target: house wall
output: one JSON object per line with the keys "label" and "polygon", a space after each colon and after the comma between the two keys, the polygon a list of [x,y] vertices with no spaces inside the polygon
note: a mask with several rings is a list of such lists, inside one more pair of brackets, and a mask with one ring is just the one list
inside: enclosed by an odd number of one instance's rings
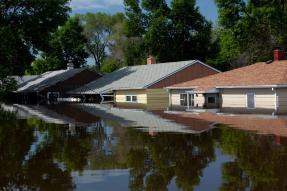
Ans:
{"label": "house wall", "polygon": [[[276,100],[275,92],[271,88],[267,89],[224,89],[219,93],[219,97],[217,97],[217,105],[219,109],[220,107],[222,112],[231,112],[254,113],[271,113],[275,112]],[[180,93],[184,93],[189,90],[170,90],[170,100],[171,108],[174,110],[178,109],[179,110],[185,109],[187,107],[180,106]],[[195,108],[215,108],[212,106],[208,106],[204,103],[206,103],[205,94],[197,93],[194,97]],[[287,89],[277,93],[280,106],[281,111],[287,111]],[[251,92],[255,93],[255,101],[256,109],[247,109],[247,92]],[[213,93],[209,95],[214,95]]]}
{"label": "house wall", "polygon": [[276,89],[277,99],[278,109],[278,113],[281,114],[286,114],[287,112],[287,88],[279,88],[281,89]]}
{"label": "house wall", "polygon": [[[172,109],[177,110],[175,109],[183,110],[181,109],[186,109],[186,107],[180,105],[180,94],[184,93],[188,91],[192,91],[192,89],[188,90],[187,89],[181,90],[177,89],[179,90],[170,90],[170,102]],[[218,105],[219,105],[220,101],[218,97],[217,98],[216,102],[218,103],[214,104],[207,105],[205,97],[205,95],[201,93],[197,93],[195,94],[194,95],[194,107],[197,108],[202,108],[206,106],[208,107],[206,108],[213,108]],[[215,94],[209,94],[212,95],[217,95]]]}
{"label": "house wall", "polygon": [[168,108],[169,102],[169,97],[168,90],[164,89],[148,89],[146,90],[147,96],[147,109],[150,110],[159,110]]}
{"label": "house wall", "polygon": [[[120,107],[131,108],[135,108],[151,110],[160,110],[165,109],[168,107],[169,99],[167,90],[163,89],[147,89],[143,90],[120,90],[115,92],[115,104]],[[133,95],[137,96],[137,102],[126,102],[126,96],[128,96],[129,95]]]}
{"label": "house wall", "polygon": [[[140,104],[147,104],[147,97],[146,90],[119,90],[115,92],[115,102],[118,103],[129,103],[127,102],[126,101],[126,96],[130,95],[134,95],[137,96],[137,103]],[[130,104],[134,104],[136,103],[132,103]]]}
{"label": "house wall", "polygon": [[[235,111],[247,113],[270,113],[275,112],[276,102],[276,98],[275,93],[271,88],[267,88],[265,89],[222,89],[221,92],[221,105],[222,111]],[[247,93],[251,92],[249,93],[255,93],[255,109],[248,109],[247,106]]]}
{"label": "house wall", "polygon": [[[147,100],[147,96],[145,88],[144,90],[121,90],[115,91],[115,103],[116,107],[123,108],[133,108],[142,109],[146,109]],[[129,95],[133,95],[137,96],[137,101],[136,103],[126,102],[126,96],[128,96]]]}
{"label": "house wall", "polygon": [[192,65],[160,81],[156,83],[150,87],[148,88],[152,88],[155,89],[167,87],[175,84],[188,81],[199,78],[214,74],[218,73],[218,72],[211,68],[203,65],[199,63],[196,63]]}
{"label": "house wall", "polygon": [[43,92],[57,92],[64,93],[80,87],[84,85],[100,78],[102,76],[96,72],[88,70],[83,70],[83,71],[71,77],[70,78],[53,85],[54,86],[51,86],[42,91]]}

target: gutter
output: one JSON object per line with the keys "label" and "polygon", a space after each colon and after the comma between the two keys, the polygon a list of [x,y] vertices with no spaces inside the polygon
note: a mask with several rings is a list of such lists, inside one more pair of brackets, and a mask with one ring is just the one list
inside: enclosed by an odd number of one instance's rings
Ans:
{"label": "gutter", "polygon": [[249,85],[245,86],[217,86],[214,88],[221,89],[230,89],[245,88],[287,88],[287,85],[252,85],[248,86]]}

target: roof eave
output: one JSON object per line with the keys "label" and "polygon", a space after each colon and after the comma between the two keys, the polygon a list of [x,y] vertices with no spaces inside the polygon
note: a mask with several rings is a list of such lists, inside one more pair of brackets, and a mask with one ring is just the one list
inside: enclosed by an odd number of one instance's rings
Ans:
{"label": "roof eave", "polygon": [[173,90],[180,89],[180,90],[185,89],[195,89],[199,86],[193,86],[185,87],[181,87],[171,86],[169,87],[165,87],[165,89],[169,89]]}

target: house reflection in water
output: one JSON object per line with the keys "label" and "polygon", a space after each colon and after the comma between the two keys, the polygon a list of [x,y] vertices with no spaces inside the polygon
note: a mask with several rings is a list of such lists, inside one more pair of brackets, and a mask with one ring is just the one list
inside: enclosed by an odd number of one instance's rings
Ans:
{"label": "house reflection in water", "polygon": [[[210,113],[192,113],[172,111],[147,111],[132,109],[121,109],[106,105],[86,104],[71,104],[67,105],[31,106],[15,105],[11,106],[3,105],[4,109],[17,111],[18,118],[23,118],[23,120],[4,121],[0,125],[0,147],[3,154],[0,159],[0,188],[11,188],[11,184],[17,188],[27,188],[24,190],[70,190],[75,188],[79,190],[198,190],[233,190],[286,190],[287,174],[286,170],[287,152],[287,119],[282,116],[278,117],[263,115],[234,115]],[[149,131],[153,136],[138,130]],[[257,134],[268,134],[268,136],[262,136]],[[101,187],[104,183],[106,187]]]}
{"label": "house reflection in water", "polygon": [[[12,110],[17,111],[18,116],[25,118],[28,116],[35,116],[48,123],[79,125],[95,124],[103,120],[114,121],[124,127],[132,127],[146,131],[153,135],[160,132],[179,133],[184,133],[199,134],[205,132],[222,124],[233,128],[255,132],[259,134],[263,134],[281,136],[287,137],[287,116],[258,115],[242,114],[230,114],[206,112],[192,112],[170,111],[146,111],[139,109],[116,108],[111,105],[91,104],[65,104],[41,106],[31,106],[14,104]],[[3,105],[4,108],[11,110],[11,106]]]}

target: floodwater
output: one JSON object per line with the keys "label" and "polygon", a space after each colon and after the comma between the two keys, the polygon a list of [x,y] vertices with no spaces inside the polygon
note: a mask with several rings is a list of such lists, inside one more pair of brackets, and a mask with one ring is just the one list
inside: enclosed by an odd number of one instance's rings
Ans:
{"label": "floodwater", "polygon": [[2,105],[0,112],[0,190],[81,190],[85,191],[94,190],[106,191],[113,190],[119,191],[130,190],[140,191],[183,190],[205,191],[218,190],[226,191],[239,190],[273,190],[280,191],[287,190],[287,121],[284,117],[216,114],[208,113],[191,113],[156,111],[146,111],[131,109],[121,109],[102,105],[84,104],[78,105],[35,106],[13,105]]}

